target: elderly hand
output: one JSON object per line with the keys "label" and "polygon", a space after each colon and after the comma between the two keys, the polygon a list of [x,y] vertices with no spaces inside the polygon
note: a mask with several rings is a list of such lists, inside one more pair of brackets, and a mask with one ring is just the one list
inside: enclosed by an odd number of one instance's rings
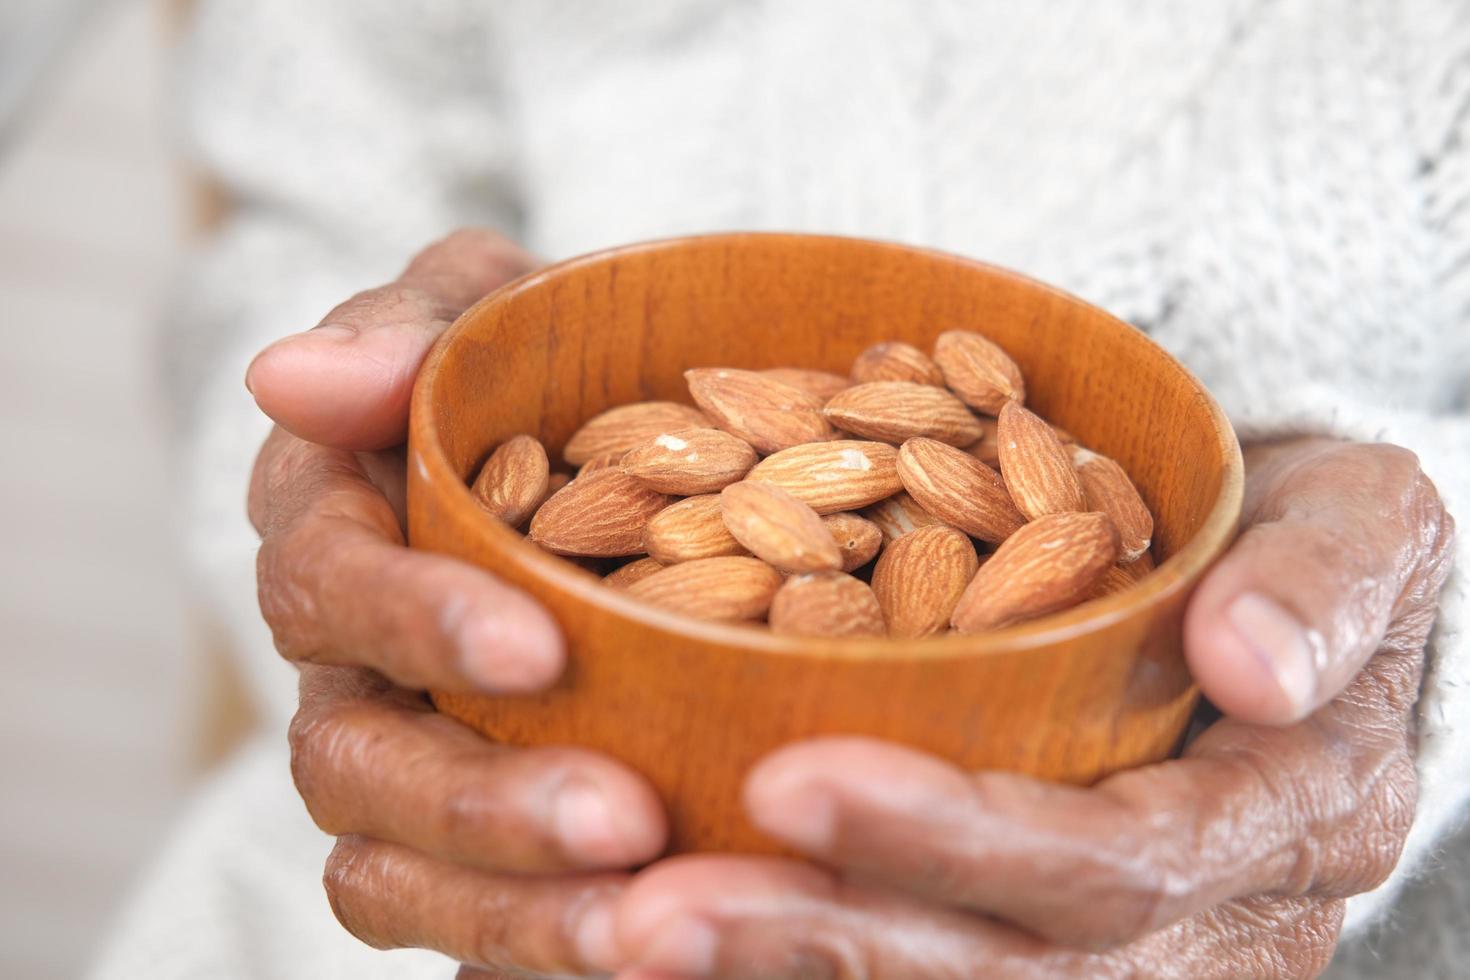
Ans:
{"label": "elderly hand", "polygon": [[1425,645],[1452,553],[1453,524],[1411,453],[1392,447],[1313,440],[1257,448],[1248,454],[1246,530],[1193,596],[1185,627],[1189,661],[1206,694],[1229,715],[1205,731],[1179,759],[1119,774],[1083,790],[995,772],[970,773],[901,747],[854,738],[820,739],[783,748],[759,764],[747,780],[745,806],[756,825],[823,865],[730,856],[692,856],[663,862],[642,873],[619,902],[616,930],[625,980],[685,977],[767,978],[1179,977],[1302,977],[1320,973],[1332,955],[1345,898],[1380,884],[1396,862],[1414,811],[1415,777],[1409,734]]}
{"label": "elderly hand", "polygon": [[263,410],[279,424],[260,452],[250,492],[250,514],[263,539],[258,562],[260,602],[282,655],[302,665],[300,709],[290,729],[294,777],[312,818],[339,841],[327,864],[324,882],[336,913],[348,930],[373,946],[428,946],[471,964],[561,975],[585,973],[608,958],[613,904],[627,878],[616,871],[645,861],[664,849],[665,825],[660,802],[642,777],[595,753],[573,749],[511,750],[491,743],[431,709],[422,688],[522,693],[553,682],[563,666],[563,643],[554,622],[528,598],[470,565],[403,547],[403,451],[410,387],[430,344],[460,312],[483,294],[533,266],[530,257],[500,237],[467,230],[425,249],[395,283],[358,295],[330,313],[318,328],[273,344],[252,363],[246,382]]}

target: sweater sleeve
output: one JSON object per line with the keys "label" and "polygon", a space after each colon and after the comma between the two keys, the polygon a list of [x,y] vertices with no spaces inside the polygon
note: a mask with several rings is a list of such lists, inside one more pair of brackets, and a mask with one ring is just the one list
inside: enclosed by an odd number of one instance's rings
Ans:
{"label": "sweater sleeve", "polygon": [[295,674],[275,656],[255,603],[254,553],[259,541],[245,519],[243,498],[254,456],[269,426],[240,382],[253,354],[280,336],[310,328],[339,301],[396,274],[413,250],[463,224],[482,224],[515,234],[518,219],[510,154],[487,20],[471,1],[418,4],[206,0],[197,7],[178,68],[180,123],[192,164],[228,201],[227,217],[193,256],[164,325],[167,387],[176,419],[186,556],[203,605],[226,635],[243,674],[273,722],[288,716],[295,699]]}
{"label": "sweater sleeve", "polygon": [[[1422,280],[1437,327],[1441,357],[1458,366],[1437,410],[1404,411],[1367,403],[1339,387],[1309,385],[1282,398],[1290,405],[1257,404],[1236,412],[1234,419],[1242,441],[1299,434],[1321,434],[1398,444],[1416,452],[1459,526],[1461,542],[1470,526],[1470,8],[1458,0],[1430,0],[1419,7],[1414,38],[1405,54],[1411,69],[1405,110],[1416,153],[1415,173],[1422,210]],[[1419,793],[1416,816],[1397,870],[1380,888],[1349,900],[1344,932],[1351,933],[1391,912],[1394,901],[1408,879],[1433,874],[1439,865],[1435,851],[1470,815],[1470,626],[1470,562],[1462,542],[1441,601],[1439,618],[1430,642],[1416,725]]]}

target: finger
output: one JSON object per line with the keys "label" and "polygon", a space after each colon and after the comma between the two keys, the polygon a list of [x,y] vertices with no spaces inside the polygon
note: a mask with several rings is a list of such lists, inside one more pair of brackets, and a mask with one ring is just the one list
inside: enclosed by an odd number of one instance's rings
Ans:
{"label": "finger", "polygon": [[618,974],[619,980],[709,977],[770,980],[828,978],[835,980],[967,980],[971,978],[1109,978],[1175,976],[1197,979],[1314,977],[1328,962],[1341,918],[1340,904],[1304,899],[1258,900],[1223,906],[1118,951],[1093,954],[1051,946],[1003,925],[838,879],[817,869],[771,859],[701,856],[663,862],[636,877],[619,902],[616,935],[624,960],[636,965]]}
{"label": "finger", "polygon": [[609,938],[614,906],[627,877],[609,874],[554,878],[500,876],[437,861],[395,844],[349,836],[340,838],[327,863],[323,881],[334,912],[344,927],[363,942],[380,949],[415,947],[435,949],[472,966],[524,976],[526,971],[557,975],[602,975],[606,961],[615,953]]}
{"label": "finger", "polygon": [[774,859],[703,855],[665,860],[637,876],[618,905],[616,925],[617,946],[632,971],[618,976],[753,978],[864,978],[868,980],[974,977],[981,969],[986,977],[1102,975],[1079,972],[1090,956],[1049,948],[1030,936],[976,917],[840,881],[827,872],[799,863]]}
{"label": "finger", "polygon": [[301,706],[290,727],[293,778],[316,824],[332,835],[355,834],[401,843],[440,859],[502,872],[539,873],[580,869],[628,867],[652,859],[663,849],[667,827],[658,797],[645,780],[607,757],[576,748],[513,749],[491,743],[368,671],[310,666],[301,673]]}
{"label": "finger", "polygon": [[[1395,622],[1416,604],[1422,608],[1425,634],[1444,567],[1452,525],[1412,453],[1394,447],[1320,442],[1268,448],[1252,454],[1251,492],[1244,534],[1202,581],[1188,608],[1184,634],[1189,664],[1204,693],[1225,713],[1242,720],[1279,725],[1301,719],[1336,696],[1382,643]],[[1414,588],[1435,578],[1432,589]]]}
{"label": "finger", "polygon": [[467,563],[406,548],[397,515],[352,454],[311,444],[279,431],[267,440],[252,480],[252,516],[264,536],[256,564],[261,609],[282,655],[292,661],[373,667],[402,686],[457,691],[526,692],[552,684],[564,665],[564,644],[554,620],[530,598]]}
{"label": "finger", "polygon": [[1370,889],[1391,872],[1413,815],[1415,771],[1404,732],[1418,674],[1388,659],[1374,661],[1339,703],[1292,728],[1265,728],[1224,720],[1194,742],[1187,758],[1121,773],[1088,790],[995,772],[972,774],[908,749],[867,739],[829,738],[786,747],[761,762],[749,776],[744,799],[752,821],[769,834],[819,860],[923,897],[1002,918],[1057,943],[1086,948],[1112,947],[1235,897],[1265,892],[1343,896]]}
{"label": "finger", "polygon": [[360,293],[330,312],[316,328],[280,340],[260,353],[248,368],[245,382],[262,410],[284,428],[308,441],[355,450],[373,450],[404,441],[413,380],[433,341],[474,300],[535,267],[534,259],[507,239],[483,229],[463,229],[424,249],[394,283]]}

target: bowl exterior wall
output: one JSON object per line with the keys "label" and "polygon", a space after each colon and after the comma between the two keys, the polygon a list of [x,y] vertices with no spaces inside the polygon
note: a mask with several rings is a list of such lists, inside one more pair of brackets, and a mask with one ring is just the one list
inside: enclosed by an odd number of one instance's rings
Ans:
{"label": "bowl exterior wall", "polygon": [[[509,745],[574,744],[605,751],[646,774],[670,806],[673,850],[775,850],[743,817],[739,784],[752,763],[781,744],[816,735],[867,735],[901,742],[974,768],[996,768],[1078,783],[1166,757],[1179,742],[1196,699],[1180,649],[1182,614],[1192,584],[1228,542],[1239,514],[1241,467],[1235,436],[1200,383],[1142,334],[1082,301],[1008,272],[952,256],[887,244],[812,236],[728,235],[637,246],[563,263],[497,291],[465,314],[431,354],[415,393],[408,468],[411,545],[465,559],[528,591],[552,611],[568,638],[569,669],[554,689],[532,697],[435,696],[438,708]],[[820,368],[844,373],[858,351],[882,339],[902,339],[926,349],[946,329],[977,329],[1002,345],[1027,374],[1028,405],[1125,466],[1156,515],[1155,555],[1163,564],[1141,587],[1047,621],[986,636],[872,642],[779,638],[757,628],[702,625],[641,606],[544,554],[478,510],[464,484],[495,444],[523,431],[539,436],[553,455],[582,421],[606,407],[652,397],[688,401],[681,372],[695,366]]]}

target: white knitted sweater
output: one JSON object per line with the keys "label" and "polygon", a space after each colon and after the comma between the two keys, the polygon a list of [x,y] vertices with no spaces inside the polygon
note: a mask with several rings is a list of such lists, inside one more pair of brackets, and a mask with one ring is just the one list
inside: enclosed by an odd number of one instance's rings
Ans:
{"label": "white knitted sweater", "polygon": [[[217,607],[232,625],[279,734],[295,692],[290,671],[277,663],[253,605],[253,543],[240,507],[248,464],[264,428],[239,383],[248,355],[276,336],[310,326],[338,299],[391,275],[416,246],[466,222],[498,226],[549,258],[644,238],[723,229],[813,229],[902,240],[982,257],[1060,284],[1140,325],[1197,371],[1231,413],[1242,436],[1308,431],[1398,442],[1416,450],[1464,526],[1470,518],[1470,10],[1465,0],[1223,0],[1219,2],[927,0],[502,0],[204,0],[182,72],[185,129],[200,160],[235,196],[240,207],[192,270],[170,338],[186,413],[184,476],[191,488],[191,551]],[[275,745],[237,767],[194,814],[134,908],[109,957],[113,977],[147,961],[150,975],[321,975],[450,975],[428,954],[366,954],[338,935],[316,890],[314,856],[327,845],[308,828]],[[1400,872],[1380,891],[1352,902],[1351,926],[1387,906],[1409,874],[1423,873],[1470,791],[1470,647],[1463,634],[1464,574],[1450,584],[1420,710],[1421,807]],[[274,833],[262,836],[236,804],[248,797],[254,809],[286,808]],[[1466,903],[1414,928],[1453,932]]]}

